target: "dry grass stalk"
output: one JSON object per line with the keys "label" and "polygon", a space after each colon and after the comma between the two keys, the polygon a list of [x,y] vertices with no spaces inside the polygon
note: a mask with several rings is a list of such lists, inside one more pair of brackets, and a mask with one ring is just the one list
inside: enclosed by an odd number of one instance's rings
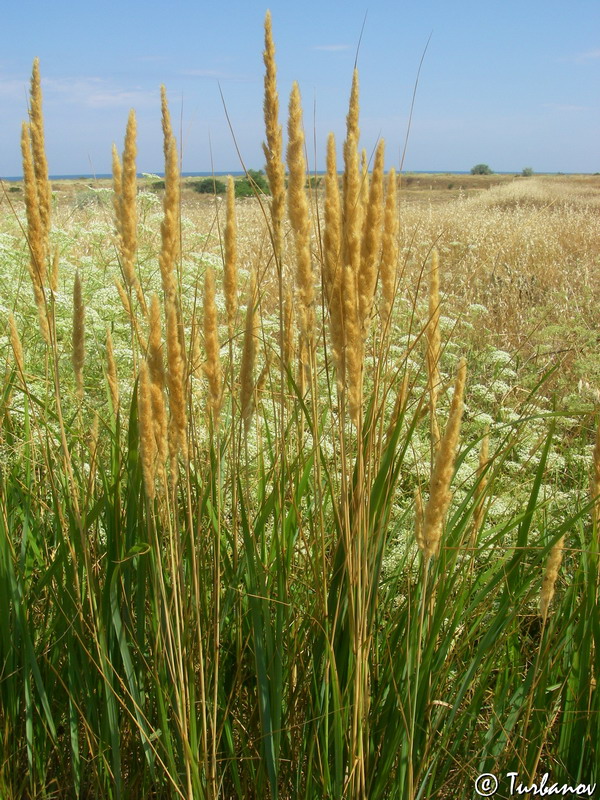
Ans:
{"label": "dry grass stalk", "polygon": [[73,320],[72,343],[72,361],[76,382],[77,397],[81,400],[83,396],[83,370],[85,355],[85,307],[82,294],[82,287],[78,270],[75,277],[73,292]]}
{"label": "dry grass stalk", "polygon": [[397,392],[393,410],[386,434],[386,441],[388,442],[393,434],[399,418],[405,406],[408,395],[409,379],[409,375],[408,371],[405,371],[402,382]]}
{"label": "dry grass stalk", "polygon": [[343,329],[344,341],[343,356],[344,370],[348,399],[348,407],[351,420],[358,426],[362,404],[362,377],[364,354],[364,348],[358,309],[358,302],[355,273],[351,265],[346,265],[343,272],[343,279],[341,289],[343,308]]}
{"label": "dry grass stalk", "polygon": [[112,336],[109,328],[106,328],[106,335],[107,370],[107,378],[112,405],[113,413],[117,416],[119,405],[119,390],[117,373]]}
{"label": "dry grass stalk", "polygon": [[337,374],[338,391],[342,391],[345,384],[344,331],[344,311],[341,287],[344,270],[340,260],[342,235],[342,213],[336,162],[335,137],[330,132],[327,143],[327,170],[325,180],[325,198],[324,215],[325,221],[323,263],[323,290],[329,311],[329,323],[332,348]]}
{"label": "dry grass stalk", "polygon": [[425,541],[423,533],[424,515],[421,489],[418,486],[415,491],[415,538],[419,548],[423,553],[425,550]]}
{"label": "dry grass stalk", "polygon": [[100,442],[99,435],[99,428],[100,420],[98,412],[95,411],[88,439],[90,458],[89,482],[88,495],[93,498],[99,446]]}
{"label": "dry grass stalk", "polygon": [[271,216],[273,228],[274,249],[276,261],[280,263],[283,246],[283,222],[285,203],[285,171],[283,161],[282,128],[279,122],[279,103],[276,80],[275,50],[272,33],[272,24],[271,15],[268,10],[265,17],[265,49],[263,53],[263,58],[265,66],[264,89],[264,115],[266,136],[267,142],[262,144],[266,162],[266,172],[272,196],[271,203]]}
{"label": "dry grass stalk", "polygon": [[310,246],[310,224],[308,203],[305,190],[306,176],[306,167],[304,153],[304,135],[302,127],[302,114],[300,94],[298,84],[294,82],[290,97],[289,108],[287,161],[289,175],[288,182],[288,213],[295,240],[296,258],[296,289],[298,300],[297,316],[299,324],[301,368],[305,378],[309,375],[310,356],[314,343],[315,314],[314,309],[314,276]]}
{"label": "dry grass stalk", "polygon": [[150,326],[148,342],[147,359],[149,372],[154,436],[157,454],[159,477],[161,479],[168,452],[168,428],[165,395],[166,376],[164,367],[161,322],[160,302],[157,295],[153,294],[150,307]]}
{"label": "dry grass stalk", "polygon": [[[39,59],[35,58],[33,65],[30,94],[31,98],[29,114],[30,118],[30,131],[33,160],[39,207],[39,211],[43,242],[47,246],[51,217],[51,201],[52,195],[51,186],[48,177],[48,168],[45,150],[44,128],[43,123],[41,86],[39,66]],[[44,250],[42,261],[45,263],[46,254]]]}
{"label": "dry grass stalk", "polygon": [[283,344],[282,351],[284,362],[287,366],[291,365],[295,356],[295,324],[293,296],[290,288],[288,285],[284,303],[283,340]]}
{"label": "dry grass stalk", "polygon": [[592,517],[594,525],[597,529],[600,525],[600,423],[596,430],[595,446],[593,452],[592,472],[590,486],[590,497],[594,504],[592,507]]}
{"label": "dry grass stalk", "polygon": [[52,269],[50,277],[50,288],[53,293],[57,293],[59,284],[59,249],[57,245],[54,251],[52,263]]}
{"label": "dry grass stalk", "polygon": [[392,310],[396,289],[396,281],[398,258],[398,239],[399,219],[397,211],[397,186],[395,169],[391,167],[387,180],[386,195],[383,226],[382,251],[380,269],[381,291],[382,289],[381,312],[382,322],[384,326],[388,323]]}
{"label": "dry grass stalk", "polygon": [[115,278],[114,283],[119,295],[123,307],[129,319],[142,350],[146,350],[147,344],[142,334],[139,329],[137,318],[133,311],[131,304],[129,295],[119,280]]}
{"label": "dry grass stalk", "polygon": [[116,277],[114,281],[116,287],[124,309],[131,321],[133,322],[134,318],[129,297],[125,289],[120,281]]}
{"label": "dry grass stalk", "polygon": [[256,308],[256,278],[254,270],[251,275],[246,312],[246,317],[243,352],[240,373],[240,400],[241,416],[243,420],[246,433],[249,429],[253,412],[254,378],[254,371],[256,355],[256,347],[258,335],[258,316]]}
{"label": "dry grass stalk", "polygon": [[187,366],[187,377],[191,376],[200,381],[203,373],[203,358],[201,350],[200,335],[200,326],[195,315],[194,315],[191,322],[190,341],[190,347],[191,357],[188,361]]}
{"label": "dry grass stalk", "polygon": [[324,215],[325,225],[323,241],[323,288],[327,304],[331,312],[332,297],[339,294],[339,289],[341,272],[339,264],[340,258],[341,228],[341,209],[338,177],[337,173],[335,139],[334,134],[330,132],[327,142],[327,151],[325,185]]}
{"label": "dry grass stalk", "polygon": [[24,358],[22,345],[13,314],[9,313],[9,325],[10,339],[17,367],[22,379],[24,379]]}
{"label": "dry grass stalk", "polygon": [[143,471],[145,494],[151,502],[155,495],[155,466],[157,453],[155,441],[154,430],[151,384],[148,364],[143,360],[140,365],[138,384],[138,408],[141,458]]}
{"label": "dry grass stalk", "polygon": [[[179,337],[178,326],[178,316],[174,298],[168,297],[166,303],[167,371],[167,383],[169,394],[170,419],[169,424],[169,451],[172,468],[179,452],[182,454],[184,461],[187,460],[187,440],[186,436],[187,426],[186,396],[185,387],[185,363]],[[174,477],[174,469],[171,476]]]}
{"label": "dry grass stalk", "polygon": [[540,612],[544,621],[547,619],[549,608],[555,592],[555,587],[560,567],[562,561],[565,536],[563,535],[555,544],[551,550],[547,561],[542,583],[540,598]]}
{"label": "dry grass stalk", "polygon": [[206,355],[206,362],[204,366],[204,370],[209,386],[209,408],[214,420],[215,427],[218,427],[219,415],[222,402],[222,374],[220,358],[220,350],[218,336],[218,327],[217,310],[215,300],[215,285],[213,269],[208,267],[205,274],[204,299],[204,336]]}
{"label": "dry grass stalk", "polygon": [[384,140],[380,140],[377,147],[364,219],[364,230],[362,238],[360,267],[358,279],[359,295],[359,309],[363,339],[367,335],[373,306],[377,277],[377,265],[380,253],[381,237],[381,223],[383,200],[384,157],[385,145]]}
{"label": "dry grass stalk", "polygon": [[488,481],[487,473],[486,469],[489,461],[489,427],[487,427],[482,441],[479,456],[479,465],[476,473],[476,477],[479,481],[474,492],[474,507],[471,538],[471,547],[475,546],[478,534],[480,530],[484,514],[484,505],[485,493]]}
{"label": "dry grass stalk", "polygon": [[438,553],[446,513],[452,497],[450,486],[453,475],[464,403],[463,401],[466,378],[466,363],[464,357],[460,362],[458,369],[448,422],[439,446],[431,478],[430,495],[424,513],[423,536],[424,544],[423,553],[426,561]]}
{"label": "dry grass stalk", "polygon": [[427,351],[426,358],[428,378],[428,387],[430,402],[430,422],[432,453],[436,453],[439,445],[440,435],[436,414],[440,382],[439,363],[441,351],[441,341],[439,321],[440,317],[439,266],[439,254],[435,248],[432,253],[429,289],[429,319],[426,331]]}
{"label": "dry grass stalk", "polygon": [[235,320],[238,308],[237,285],[237,229],[235,207],[235,189],[233,177],[228,175],[227,190],[226,221],[224,239],[225,258],[224,263],[224,274],[223,278],[229,337],[232,338],[234,334]]}
{"label": "dry grass stalk", "polygon": [[267,350],[267,355],[262,369],[256,382],[255,393],[256,397],[258,398],[265,388],[269,375],[271,363],[270,354]]}

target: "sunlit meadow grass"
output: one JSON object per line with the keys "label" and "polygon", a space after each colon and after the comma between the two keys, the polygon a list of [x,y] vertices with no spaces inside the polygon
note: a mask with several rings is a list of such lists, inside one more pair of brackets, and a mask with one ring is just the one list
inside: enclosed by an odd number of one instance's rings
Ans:
{"label": "sunlit meadow grass", "polygon": [[[126,189],[135,153],[132,121],[122,161],[116,153],[114,186],[53,187],[50,228],[46,233],[22,193],[2,187],[0,223],[0,308],[4,372],[0,411],[0,798],[471,798],[478,774],[517,772],[529,783],[547,771],[558,783],[594,783],[599,755],[597,496],[600,490],[600,445],[595,444],[600,366],[598,350],[599,183],[593,178],[504,178],[489,189],[455,176],[446,198],[439,189],[417,199],[399,178],[395,214],[383,214],[390,178],[360,172],[357,92],[350,105],[342,180],[334,176],[305,192],[297,94],[289,130],[290,225],[284,195],[237,201],[200,197],[182,183],[181,200],[165,97],[166,190],[156,193],[151,176]],[[282,187],[285,179],[269,19],[266,28],[266,156],[270,185]],[[34,71],[30,144],[34,165],[28,197],[42,197],[47,178],[32,131],[42,125]],[[381,287],[368,277],[383,268],[382,246],[394,250],[394,301],[389,318]],[[79,274],[83,308],[73,293]]]}

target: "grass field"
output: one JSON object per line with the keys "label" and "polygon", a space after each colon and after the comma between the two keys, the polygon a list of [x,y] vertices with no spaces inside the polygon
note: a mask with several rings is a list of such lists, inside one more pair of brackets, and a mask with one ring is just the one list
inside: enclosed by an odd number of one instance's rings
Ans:
{"label": "grass field", "polygon": [[477,776],[492,772],[500,781],[497,797],[510,797],[507,772],[530,784],[547,772],[558,785],[594,784],[599,758],[598,652],[600,641],[597,497],[600,493],[599,356],[600,177],[592,176],[397,176],[384,168],[382,145],[367,172],[360,167],[357,84],[351,97],[343,162],[334,165],[329,145],[328,174],[308,190],[298,98],[292,94],[287,154],[278,139],[274,69],[266,27],[266,169],[272,193],[241,200],[198,194],[178,178],[176,144],[164,95],[165,189],[135,177],[135,117],[130,117],[123,154],[114,154],[114,182],[47,182],[39,85],[33,71],[30,125],[23,130],[24,184],[4,185],[0,199],[0,343],[4,366],[0,412],[0,798],[472,798]]}

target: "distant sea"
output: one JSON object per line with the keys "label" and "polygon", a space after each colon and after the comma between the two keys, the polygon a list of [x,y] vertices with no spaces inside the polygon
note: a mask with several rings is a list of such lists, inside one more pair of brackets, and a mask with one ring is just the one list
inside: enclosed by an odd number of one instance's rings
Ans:
{"label": "distant sea", "polygon": [[[92,174],[78,173],[72,174],[54,174],[49,176],[49,180],[80,180],[111,179],[113,174],[107,173]],[[243,171],[218,171],[214,172],[183,172],[181,176],[185,178],[192,177],[221,177],[229,175],[236,177],[244,175]],[[469,174],[469,171],[438,170],[426,171],[407,171],[401,173],[411,175],[420,174],[424,175],[443,174],[451,174],[456,175]],[[157,172],[155,173],[138,173],[137,177],[141,179],[148,175],[155,175],[158,177],[164,177],[164,172]],[[23,181],[22,176],[8,176],[1,179],[10,182]],[[324,171],[318,171],[315,173],[311,170],[310,175],[325,175]],[[495,173],[498,174],[513,174],[511,173]]]}

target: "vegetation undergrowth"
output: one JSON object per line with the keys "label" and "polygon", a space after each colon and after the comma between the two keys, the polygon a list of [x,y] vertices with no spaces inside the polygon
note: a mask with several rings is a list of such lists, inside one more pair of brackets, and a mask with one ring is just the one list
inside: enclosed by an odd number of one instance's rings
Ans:
{"label": "vegetation undergrowth", "polygon": [[[23,126],[24,197],[21,205],[4,193],[14,227],[0,241],[15,277],[6,295],[6,371],[0,403],[0,795],[4,798],[424,798],[471,797],[478,774],[518,772],[525,784],[548,771],[557,783],[594,783],[599,759],[598,647],[600,437],[588,442],[594,409],[584,396],[562,405],[552,394],[562,362],[548,358],[526,389],[516,385],[515,355],[493,346],[466,346],[468,315],[504,313],[477,303],[479,274],[465,243],[444,239],[454,220],[421,239],[398,195],[397,173],[384,171],[384,143],[378,142],[370,168],[359,150],[358,73],[353,76],[340,182],[333,136],[327,142],[327,171],[322,187],[308,180],[299,87],[291,89],[285,165],[270,15],[265,22],[266,192],[248,175],[262,233],[244,234],[232,178],[223,201],[215,197],[211,228],[200,232],[182,213],[177,146],[163,89],[164,193],[137,192],[135,113],[129,115],[123,153],[113,152],[113,189],[96,191],[94,203],[79,206],[80,228],[51,225],[61,210],[52,198],[44,149],[39,68],[34,62],[29,123]],[[503,251],[494,280],[499,301],[537,291],[538,276]],[[536,178],[530,178],[524,196],[511,187],[491,190],[485,201],[502,224],[525,223],[525,196],[536,206]],[[445,265],[466,267],[452,308],[445,294]],[[110,217],[112,249],[102,224]],[[25,283],[35,302],[24,307]],[[66,254],[83,247],[74,264]]]}

